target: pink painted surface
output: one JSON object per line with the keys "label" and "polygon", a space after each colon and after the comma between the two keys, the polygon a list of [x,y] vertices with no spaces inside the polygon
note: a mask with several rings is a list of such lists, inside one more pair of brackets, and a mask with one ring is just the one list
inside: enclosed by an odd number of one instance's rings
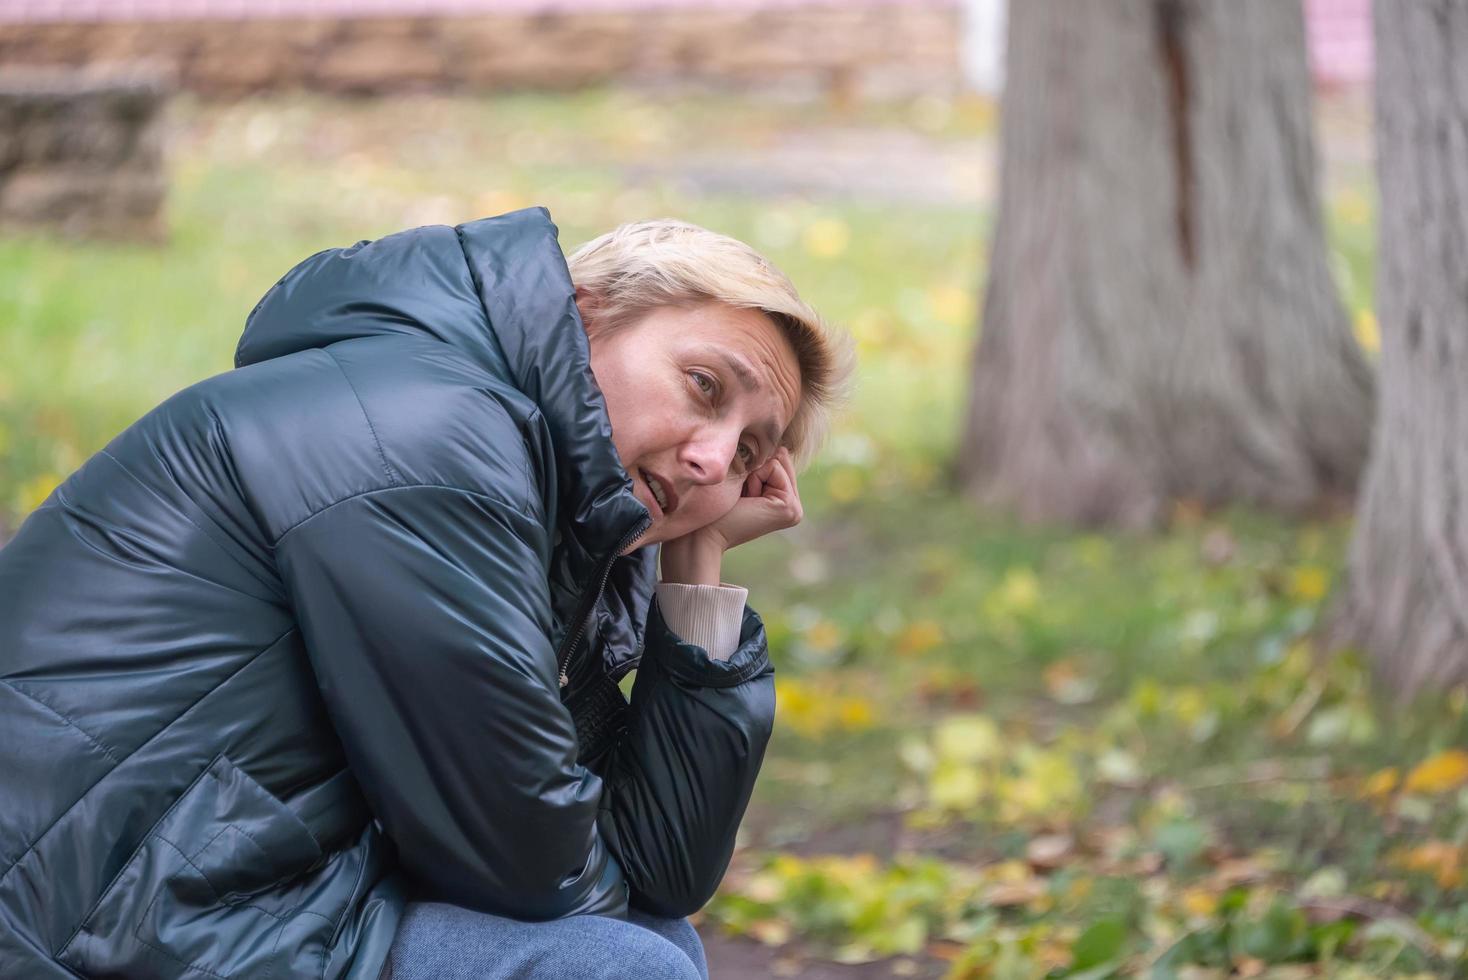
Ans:
{"label": "pink painted surface", "polygon": [[1305,0],[1306,25],[1312,70],[1318,84],[1354,84],[1369,81],[1373,75],[1374,53],[1372,27],[1371,0]]}
{"label": "pink painted surface", "polygon": [[[852,0],[0,0],[0,22],[83,22],[105,20],[260,19],[467,15],[498,12],[575,11],[705,7],[712,8],[757,9],[842,5]],[[860,0],[863,5],[951,6],[959,0]]]}

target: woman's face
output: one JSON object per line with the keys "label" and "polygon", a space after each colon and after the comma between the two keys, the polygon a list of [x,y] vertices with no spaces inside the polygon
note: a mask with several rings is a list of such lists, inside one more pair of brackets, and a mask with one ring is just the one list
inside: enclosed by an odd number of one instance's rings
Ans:
{"label": "woman's face", "polygon": [[731,510],[749,473],[764,464],[776,450],[800,400],[800,378],[797,357],[782,331],[763,313],[712,302],[693,307],[660,307],[639,321],[607,334],[593,331],[590,339],[591,367],[606,400],[617,454],[632,479],[636,496],[647,506],[654,520],[638,546],[668,541],[707,526]]}

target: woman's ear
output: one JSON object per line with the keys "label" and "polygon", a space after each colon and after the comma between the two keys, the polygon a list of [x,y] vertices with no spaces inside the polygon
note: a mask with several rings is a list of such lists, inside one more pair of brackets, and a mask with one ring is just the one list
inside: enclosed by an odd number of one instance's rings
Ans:
{"label": "woman's ear", "polygon": [[588,289],[579,286],[575,288],[574,298],[585,329],[589,338],[595,337],[600,330],[600,311],[601,305],[598,294]]}

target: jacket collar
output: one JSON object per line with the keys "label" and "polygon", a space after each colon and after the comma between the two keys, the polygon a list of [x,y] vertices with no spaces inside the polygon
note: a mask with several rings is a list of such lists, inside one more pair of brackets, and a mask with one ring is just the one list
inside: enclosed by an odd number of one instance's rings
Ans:
{"label": "jacket collar", "polygon": [[[536,207],[460,225],[456,229],[490,323],[490,332],[517,387],[537,404],[552,435],[556,465],[555,493],[563,536],[573,539],[573,568],[578,580],[588,578],[650,514],[634,495],[632,483],[615,451],[605,401],[591,373],[589,344],[574,296],[574,288],[557,239],[557,230],[545,208]],[[655,549],[640,549],[645,561]]]}

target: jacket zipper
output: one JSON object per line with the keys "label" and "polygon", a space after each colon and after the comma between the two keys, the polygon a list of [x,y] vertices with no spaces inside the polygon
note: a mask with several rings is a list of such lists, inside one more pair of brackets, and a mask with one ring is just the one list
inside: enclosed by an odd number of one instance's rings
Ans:
{"label": "jacket zipper", "polygon": [[559,687],[564,688],[570,683],[567,671],[569,659],[584,634],[592,609],[603,593],[613,564],[623,551],[646,531],[652,522],[650,517],[640,523],[625,536],[602,566],[594,589],[588,589],[578,607],[576,618],[577,628],[562,645],[557,658]]}

